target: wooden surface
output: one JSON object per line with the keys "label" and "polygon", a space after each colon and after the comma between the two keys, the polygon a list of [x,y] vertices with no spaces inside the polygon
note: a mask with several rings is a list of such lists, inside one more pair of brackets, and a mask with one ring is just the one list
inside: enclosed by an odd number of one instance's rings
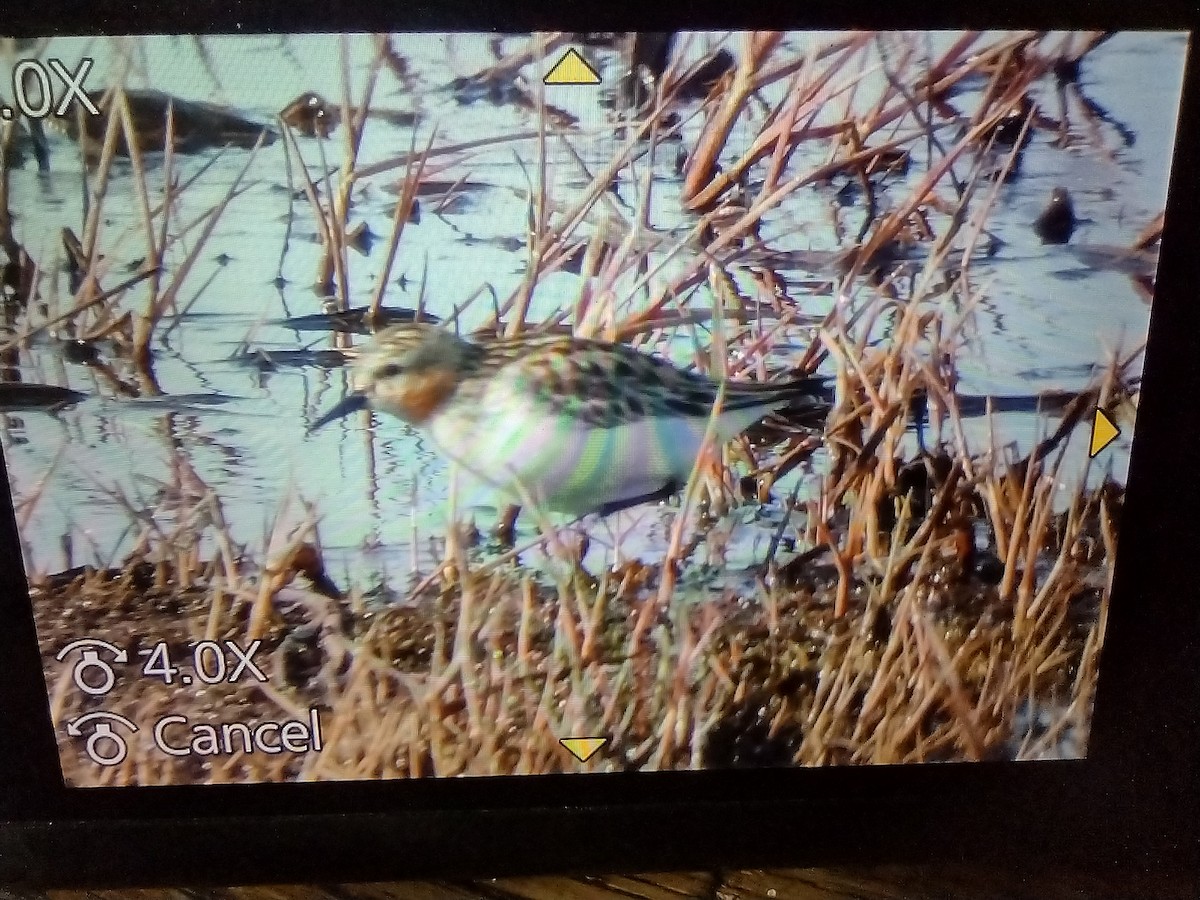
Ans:
{"label": "wooden surface", "polygon": [[205,900],[384,900],[604,900],[683,900],[690,897],[711,900],[922,900],[953,898],[965,900],[1056,900],[1152,898],[1156,900],[1193,900],[1200,895],[1197,873],[1095,872],[1057,870],[1032,874],[1017,861],[1010,870],[961,866],[897,866],[851,869],[825,869],[684,873],[626,876],[516,878],[463,882],[403,882],[384,884],[322,886],[280,886],[193,890],[19,892],[0,889],[0,900]]}

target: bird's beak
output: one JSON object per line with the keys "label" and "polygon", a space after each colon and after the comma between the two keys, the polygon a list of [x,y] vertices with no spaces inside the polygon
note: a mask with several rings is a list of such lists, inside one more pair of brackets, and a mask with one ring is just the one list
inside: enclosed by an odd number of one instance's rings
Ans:
{"label": "bird's beak", "polygon": [[368,400],[366,394],[359,392],[353,392],[348,394],[340,401],[316,420],[308,430],[309,435],[328,423],[352,413],[365,409],[368,405]]}

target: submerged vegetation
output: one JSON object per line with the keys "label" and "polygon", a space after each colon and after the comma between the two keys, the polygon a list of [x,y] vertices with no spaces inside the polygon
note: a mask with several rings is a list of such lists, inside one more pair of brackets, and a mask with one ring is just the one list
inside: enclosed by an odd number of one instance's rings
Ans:
{"label": "submerged vegetation", "polygon": [[[1042,758],[1085,753],[1125,488],[1085,452],[1094,410],[1129,428],[1137,403],[1142,334],[1096,350],[1095,365],[1074,389],[1012,398],[963,392],[962,361],[978,351],[978,310],[993,303],[989,268],[1002,243],[989,226],[1036,134],[1060,149],[1093,140],[1108,122],[1082,94],[1076,78],[1105,35],[959,35],[934,52],[915,36],[861,34],[816,38],[797,51],[781,33],[750,33],[701,45],[695,36],[620,36],[604,58],[622,71],[603,127],[558,107],[534,71],[584,36],[556,34],[504,41],[491,65],[446,87],[460,103],[489,102],[524,111],[526,130],[447,143],[413,110],[383,109],[384,90],[418,91],[416,67],[392,38],[374,38],[360,93],[352,91],[350,38],[341,39],[341,102],[306,91],[273,123],[229,113],[195,163],[197,106],[112,84],[81,159],[87,211],[78,233],[63,223],[61,249],[25,245],[10,210],[12,162],[0,173],[0,245],[5,251],[0,410],[86,402],[87,394],[29,380],[53,353],[91,371],[96,394],[132,404],[157,399],[176,412],[202,406],[205,398],[171,392],[158,363],[220,271],[209,244],[232,216],[286,216],[277,282],[301,230],[318,244],[313,282],[324,308],[289,320],[303,342],[287,350],[257,348],[248,334],[234,359],[264,372],[290,366],[340,370],[362,333],[415,317],[507,336],[550,329],[635,345],[731,380],[827,375],[834,400],[823,420],[774,415],[698,466],[680,497],[660,507],[567,523],[531,512],[523,529],[497,537],[464,513],[435,535],[413,524],[409,578],[372,579],[327,565],[322,506],[295,484],[257,541],[236,536],[224,497],[181,436],[169,429],[167,476],[148,497],[97,485],[130,522],[120,559],[73,564],[93,535],[82,510],[63,540],[65,568],[28,573],[56,723],[99,708],[56,653],[77,636],[102,637],[138,657],[152,638],[182,648],[201,640],[260,643],[269,681],[187,687],[124,674],[102,707],[143,723],[172,711],[202,722],[322,715],[321,753],[172,758],[141,740],[122,764],[98,770],[76,738],[59,729],[67,780],[79,784],[358,778]],[[507,296],[484,284],[450,308],[430,302],[424,280],[407,308],[390,301],[409,232],[472,194],[479,155],[513,152],[527,184],[527,231],[512,245],[525,267]],[[1089,265],[1128,273],[1148,300],[1159,220],[1122,248],[1090,247]],[[279,210],[237,209],[270,142],[287,163]],[[837,246],[811,250],[796,215],[800,196],[819,188],[836,198],[825,211]],[[366,163],[363,136],[379,120],[412,127],[409,150]],[[37,479],[12,477],[18,524],[31,522],[66,451]],[[389,233],[375,237],[357,207],[365,189],[395,196]],[[215,159],[241,153],[234,175],[195,209]],[[1015,410],[1033,422],[1037,436],[1022,443],[1002,436],[996,416]],[[122,231],[104,211],[118,182],[139,214]],[[577,735],[609,738],[597,755],[580,764],[558,742]],[[578,289],[545,315],[548,283],[564,272]],[[0,126],[6,162],[32,137],[14,121]],[[600,134],[612,151],[599,167],[577,147]],[[664,165],[677,171],[667,216],[659,183]],[[1063,202],[1055,191],[1053,243],[1064,243]],[[374,268],[369,295],[355,273],[368,259]],[[642,534],[651,519],[664,530],[657,544]],[[189,111],[188,139],[178,140],[181,111]],[[373,426],[354,440],[385,441]],[[576,178],[568,190],[550,161]],[[25,529],[25,543],[53,541]]]}

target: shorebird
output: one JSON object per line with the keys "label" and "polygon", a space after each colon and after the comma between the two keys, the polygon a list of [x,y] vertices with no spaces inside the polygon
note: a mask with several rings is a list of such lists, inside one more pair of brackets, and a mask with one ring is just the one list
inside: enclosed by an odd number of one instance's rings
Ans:
{"label": "shorebird", "polygon": [[663,498],[683,489],[701,451],[715,409],[714,444],[718,448],[773,411],[792,406],[816,408],[827,393],[819,377],[774,383],[726,381],[723,392],[720,382],[621,344],[562,336],[535,335],[470,342],[437,325],[406,323],[389,326],[355,353],[351,391],[312,425],[313,430],[355,411],[369,408],[396,416],[428,435],[443,454],[520,505],[533,501],[542,508],[578,516],[593,512],[604,513]]}

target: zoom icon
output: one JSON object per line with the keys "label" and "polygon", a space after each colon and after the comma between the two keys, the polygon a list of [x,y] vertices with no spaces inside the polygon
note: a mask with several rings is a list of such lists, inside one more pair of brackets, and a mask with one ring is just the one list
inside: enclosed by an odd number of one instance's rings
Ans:
{"label": "zoom icon", "polygon": [[86,753],[93,761],[102,766],[115,766],[124,761],[128,754],[128,747],[124,735],[114,726],[120,726],[128,729],[131,734],[139,730],[134,723],[119,714],[96,710],[67,723],[66,731],[73,737],[82,737],[84,733],[84,726],[93,722],[96,723],[88,736],[85,747]]}
{"label": "zoom icon", "polygon": [[75,685],[82,691],[92,696],[103,696],[111,690],[115,683],[115,674],[111,664],[102,657],[101,652],[111,657],[112,664],[125,664],[129,659],[126,651],[102,640],[87,638],[71,642],[57,654],[56,659],[61,662],[73,651],[80,650],[80,656],[75,665],[72,675]]}

